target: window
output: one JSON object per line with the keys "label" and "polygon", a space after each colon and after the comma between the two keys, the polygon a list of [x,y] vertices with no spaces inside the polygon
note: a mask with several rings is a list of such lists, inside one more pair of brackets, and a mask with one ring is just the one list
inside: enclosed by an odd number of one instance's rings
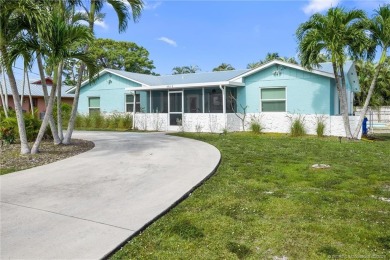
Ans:
{"label": "window", "polygon": [[[127,95],[126,96],[126,112],[133,112],[134,102],[134,95],[130,94],[129,94]],[[140,94],[136,94],[136,112],[140,112]]]}
{"label": "window", "polygon": [[261,91],[261,111],[264,112],[285,112],[286,110],[286,88],[262,88]]}
{"label": "window", "polygon": [[100,97],[89,97],[89,114],[98,113],[100,113]]}

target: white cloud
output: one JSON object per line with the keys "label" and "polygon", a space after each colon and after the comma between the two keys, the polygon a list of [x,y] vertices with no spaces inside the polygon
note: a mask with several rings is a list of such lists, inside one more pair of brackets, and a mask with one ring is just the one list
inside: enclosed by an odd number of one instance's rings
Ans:
{"label": "white cloud", "polygon": [[308,4],[303,8],[303,10],[305,13],[306,14],[311,14],[323,11],[328,9],[332,7],[336,7],[339,4],[340,0],[310,0]]}
{"label": "white cloud", "polygon": [[96,20],[98,21],[95,21],[94,25],[95,23],[95,25],[100,27],[104,29],[108,29],[108,25],[102,20],[103,21]]}
{"label": "white cloud", "polygon": [[153,1],[155,2],[148,1],[144,1],[144,9],[147,10],[154,10],[158,8],[162,3],[161,1]]}
{"label": "white cloud", "polygon": [[166,37],[161,37],[159,38],[158,39],[158,40],[166,43],[172,46],[177,47],[177,43],[173,40]]}

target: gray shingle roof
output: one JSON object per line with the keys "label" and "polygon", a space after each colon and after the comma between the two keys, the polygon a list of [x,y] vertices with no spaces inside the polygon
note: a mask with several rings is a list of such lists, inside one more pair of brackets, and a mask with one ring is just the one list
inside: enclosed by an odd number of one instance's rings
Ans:
{"label": "gray shingle roof", "polygon": [[[332,64],[331,62],[325,62],[323,63],[319,63],[320,68],[315,68],[316,70],[321,71],[328,73],[334,74],[332,73],[334,73],[333,69]],[[344,72],[347,73],[353,64],[353,61],[346,61],[343,67],[344,68]]]}
{"label": "gray shingle roof", "polygon": [[186,84],[192,83],[194,84],[212,82],[216,82],[227,81],[240,75],[250,70],[234,70],[228,71],[210,72],[190,73],[186,74],[166,75],[158,76],[148,75],[117,70],[109,69],[105,70],[139,82],[151,86],[167,85]]}
{"label": "gray shingle roof", "polygon": [[[42,88],[42,86],[37,84],[30,84],[31,91],[31,95],[35,97],[42,97],[44,96]],[[67,94],[66,91],[71,87],[69,86],[63,85],[62,88],[62,93],[61,91],[62,97],[74,98],[74,94]],[[20,96],[22,94],[23,86],[23,80],[16,80],[18,91]],[[8,95],[12,95],[12,91],[9,82],[7,81],[6,83]],[[28,96],[29,94],[27,83],[26,84],[24,90],[24,96]],[[50,96],[51,86],[48,85],[47,88]],[[0,80],[1,84],[3,84],[2,80],[1,82]]]}

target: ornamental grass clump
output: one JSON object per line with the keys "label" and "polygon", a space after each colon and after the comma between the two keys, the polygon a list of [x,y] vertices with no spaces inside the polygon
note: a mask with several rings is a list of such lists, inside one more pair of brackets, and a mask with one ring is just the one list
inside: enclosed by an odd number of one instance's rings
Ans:
{"label": "ornamental grass clump", "polygon": [[258,134],[260,134],[262,132],[263,128],[260,123],[256,121],[252,121],[250,124],[250,129],[253,133]]}
{"label": "ornamental grass clump", "polygon": [[305,136],[306,134],[306,132],[304,124],[304,118],[300,116],[292,120],[290,131],[292,137],[296,137]]}
{"label": "ornamental grass clump", "polygon": [[325,124],[322,120],[318,119],[317,121],[317,125],[316,129],[317,137],[324,137],[325,129]]}

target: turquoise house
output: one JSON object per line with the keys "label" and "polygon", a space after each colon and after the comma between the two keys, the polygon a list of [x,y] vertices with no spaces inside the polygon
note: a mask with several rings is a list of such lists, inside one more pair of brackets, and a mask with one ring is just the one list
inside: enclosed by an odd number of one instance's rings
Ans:
{"label": "turquoise house", "polygon": [[[246,129],[252,120],[262,121],[266,131],[275,132],[287,132],[289,127],[286,119],[299,115],[306,117],[308,132],[312,132],[316,119],[329,121],[329,135],[339,135],[342,123],[340,112],[340,106],[331,63],[322,63],[319,69],[308,70],[298,65],[287,63],[279,60],[275,60],[254,69],[158,76],[141,74],[109,69],[104,69],[91,81],[84,82],[81,87],[78,111],[85,114],[93,112],[99,112],[104,114],[121,113],[133,113],[135,127],[146,130],[176,130],[218,132],[225,129],[235,131]],[[353,114],[353,93],[360,91],[357,75],[353,62],[347,62],[344,68],[347,78],[347,93],[349,114]],[[353,124],[354,118],[350,117]],[[244,114],[246,119],[242,120]]]}

